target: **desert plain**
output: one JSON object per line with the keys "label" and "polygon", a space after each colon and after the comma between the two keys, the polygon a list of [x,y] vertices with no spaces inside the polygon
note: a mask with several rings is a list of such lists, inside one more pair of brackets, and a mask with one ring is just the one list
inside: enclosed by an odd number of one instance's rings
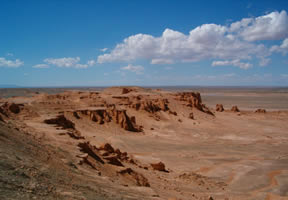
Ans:
{"label": "desert plain", "polygon": [[0,89],[0,199],[108,199],[195,200],[283,200],[288,198],[288,88],[166,88],[113,87],[107,88],[41,89]]}

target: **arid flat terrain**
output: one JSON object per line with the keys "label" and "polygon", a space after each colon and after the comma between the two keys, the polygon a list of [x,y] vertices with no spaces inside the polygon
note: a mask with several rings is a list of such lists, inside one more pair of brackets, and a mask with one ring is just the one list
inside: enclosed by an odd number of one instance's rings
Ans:
{"label": "arid flat terrain", "polygon": [[154,89],[135,87],[113,87],[102,89],[37,89],[11,89],[1,90],[0,109],[0,199],[113,199],[216,200],[283,200],[288,198],[288,88],[270,89],[218,89],[214,88],[178,89]]}

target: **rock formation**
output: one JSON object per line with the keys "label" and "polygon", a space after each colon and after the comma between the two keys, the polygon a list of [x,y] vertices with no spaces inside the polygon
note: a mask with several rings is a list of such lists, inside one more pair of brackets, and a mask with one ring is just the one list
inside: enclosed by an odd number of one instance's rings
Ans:
{"label": "rock formation", "polygon": [[127,88],[122,88],[122,94],[126,94],[134,90]]}
{"label": "rock formation", "polygon": [[266,110],[264,109],[259,109],[255,110],[255,113],[266,113]]}
{"label": "rock formation", "polygon": [[138,186],[150,187],[150,185],[147,178],[145,177],[141,174],[137,172],[136,172],[130,168],[128,168],[118,171],[118,175],[119,174],[123,176],[128,176],[128,178],[131,178],[134,182],[135,180],[135,184]]}
{"label": "rock formation", "polygon": [[201,96],[199,92],[181,92],[176,94],[176,100],[188,102],[189,103],[185,105],[189,107],[195,108],[201,111],[211,115],[215,115],[209,110],[209,108],[205,106],[202,102]]}
{"label": "rock formation", "polygon": [[219,112],[223,112],[224,110],[224,108],[222,104],[217,104],[216,107],[216,111]]}
{"label": "rock formation", "polygon": [[194,115],[192,111],[189,115],[190,120],[191,119],[194,119]]}
{"label": "rock formation", "polygon": [[151,164],[150,164],[154,170],[162,171],[167,172],[168,172],[165,168],[165,167],[164,163],[160,162],[159,163]]}
{"label": "rock formation", "polygon": [[62,113],[62,115],[58,115],[56,118],[48,119],[44,120],[45,123],[49,124],[53,124],[57,126],[62,128],[63,129],[68,129],[68,130],[67,134],[71,137],[75,139],[84,139],[84,138],[78,130],[76,130],[75,125],[72,121],[68,120]]}
{"label": "rock formation", "polygon": [[75,111],[73,112],[73,116],[78,119],[80,119],[82,115],[87,116],[93,121],[99,123],[97,124],[102,124],[107,123],[113,121],[117,124],[118,124],[124,129],[128,131],[137,132],[141,132],[142,128],[141,127],[136,125],[136,121],[135,117],[132,116],[131,118],[127,115],[126,110],[117,110],[113,104],[112,108],[105,109],[87,110],[81,110]]}
{"label": "rock formation", "polygon": [[154,113],[160,111],[168,111],[169,109],[168,104],[168,100],[166,99],[145,99],[145,100],[133,102],[130,107],[131,107],[137,110],[142,110],[146,111],[150,113]]}
{"label": "rock formation", "polygon": [[11,113],[16,114],[20,113],[21,109],[20,106],[23,106],[23,104],[18,104],[5,102],[5,103],[0,106],[0,113],[1,113],[6,116],[10,115],[8,114]]}
{"label": "rock formation", "polygon": [[75,129],[75,124],[71,121],[67,119],[64,115],[59,115],[55,118],[49,119],[44,120],[45,123],[49,124],[53,124],[58,126],[64,129]]}
{"label": "rock formation", "polygon": [[237,106],[232,106],[231,111],[234,112],[240,112],[240,111]]}
{"label": "rock formation", "polygon": [[92,157],[94,159],[102,164],[104,164],[104,162],[99,155],[98,149],[94,146],[92,145],[88,142],[82,142],[84,143],[79,143],[78,146],[79,146],[81,151],[88,154],[88,156]]}
{"label": "rock formation", "polygon": [[201,111],[203,110],[202,107],[202,101],[200,93],[196,92],[180,92],[182,93],[178,93],[176,99],[181,101],[185,101],[188,102],[187,106],[191,107],[196,108]]}

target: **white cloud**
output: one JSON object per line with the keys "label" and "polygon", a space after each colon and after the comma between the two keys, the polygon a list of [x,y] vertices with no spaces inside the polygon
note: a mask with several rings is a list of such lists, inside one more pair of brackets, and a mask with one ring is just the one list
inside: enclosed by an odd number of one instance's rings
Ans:
{"label": "white cloud", "polygon": [[248,41],[267,40],[277,40],[282,39],[288,36],[288,17],[286,11],[281,11],[280,13],[278,12],[272,12],[266,15],[255,18],[245,18],[238,22],[232,23],[230,27],[230,31],[235,32],[246,40]]}
{"label": "white cloud", "polygon": [[108,54],[99,55],[98,60],[99,63],[119,61],[126,61],[126,62],[138,59],[150,59],[152,64],[170,64],[174,62],[194,62],[206,59],[216,58],[225,59],[249,59],[253,56],[268,55],[269,52],[264,45],[258,45],[243,41],[233,37],[229,34],[227,34],[227,29],[226,27],[213,24],[205,24],[190,31],[189,35],[185,35],[179,32],[168,29],[164,31],[161,37],[154,37],[150,35],[140,34],[131,36],[125,39],[123,43],[119,44]]}
{"label": "white cloud", "polygon": [[232,60],[228,61],[230,60],[220,61],[214,61],[212,62],[212,66],[233,66],[238,67],[242,69],[247,69],[253,66],[253,65],[249,63],[244,63],[239,61],[241,60],[237,59],[236,60]]}
{"label": "white cloud", "polygon": [[269,64],[271,60],[272,59],[263,57],[261,58],[260,56],[260,60],[259,65],[261,66],[265,66]]}
{"label": "white cloud", "polygon": [[130,64],[129,65],[121,68],[121,70],[124,70],[133,72],[137,74],[142,74],[144,70],[144,67],[143,67],[139,65],[135,66]]}
{"label": "white cloud", "polygon": [[151,60],[151,64],[173,64],[174,62],[174,61],[170,59],[166,59],[156,58]]}
{"label": "white cloud", "polygon": [[99,50],[102,52],[106,52],[108,49],[108,48],[104,48]]}
{"label": "white cloud", "polygon": [[286,55],[288,52],[288,38],[286,38],[282,43],[280,46],[276,45],[272,46],[270,49],[271,52],[279,52],[283,54],[284,55]]}
{"label": "white cloud", "polygon": [[48,58],[44,59],[44,61],[45,63],[54,65],[58,67],[71,68],[82,69],[87,68],[95,64],[95,62],[94,60],[90,60],[86,63],[88,64],[80,64],[80,57],[66,57],[62,58]]}
{"label": "white cloud", "polygon": [[36,64],[38,65],[34,65],[33,68],[47,68],[51,67],[47,64]]}
{"label": "white cloud", "polygon": [[15,55],[13,53],[9,53],[9,52],[5,55],[10,56],[11,56],[11,57]]}
{"label": "white cloud", "polygon": [[50,58],[44,59],[44,63],[45,62],[49,64],[55,65],[59,67],[72,67],[76,66],[76,64],[80,61],[80,57],[74,57],[76,58],[70,57],[66,57],[62,58]]}
{"label": "white cloud", "polygon": [[15,61],[11,60],[7,60],[6,58],[2,57],[0,57],[0,67],[5,67],[16,68],[21,66],[24,65],[24,62],[18,59],[14,60]]}
{"label": "white cloud", "polygon": [[251,67],[252,65],[242,60],[250,60],[254,58],[259,59],[259,66],[267,65],[270,61],[268,57],[272,52],[264,45],[253,41],[264,40],[276,40],[283,39],[288,36],[288,18],[285,10],[280,12],[275,12],[255,18],[246,18],[226,26],[214,24],[204,24],[195,28],[186,34],[170,29],[166,29],[160,37],[156,37],[146,34],[139,34],[133,35],[127,38],[108,53],[98,56],[97,62],[99,63],[123,61],[128,62],[139,59],[149,60],[151,64],[171,64],[179,62],[195,62],[208,59],[222,59],[231,61],[240,60],[232,65],[245,69]]}
{"label": "white cloud", "polygon": [[90,60],[86,63],[90,66],[92,66],[96,64],[96,61],[94,60]]}

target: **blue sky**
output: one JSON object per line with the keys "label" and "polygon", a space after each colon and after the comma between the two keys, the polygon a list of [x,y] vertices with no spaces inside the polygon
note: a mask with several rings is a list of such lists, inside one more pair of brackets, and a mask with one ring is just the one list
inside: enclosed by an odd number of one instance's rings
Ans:
{"label": "blue sky", "polygon": [[14,85],[32,87],[59,86],[100,86],[123,85],[162,86],[166,85],[243,86],[288,86],[288,1],[283,0],[265,1],[223,1],[188,1],[181,0],[170,1],[166,0],[150,1],[131,0],[123,1],[90,1],[62,0],[38,1],[7,0],[0,3],[0,85]]}

